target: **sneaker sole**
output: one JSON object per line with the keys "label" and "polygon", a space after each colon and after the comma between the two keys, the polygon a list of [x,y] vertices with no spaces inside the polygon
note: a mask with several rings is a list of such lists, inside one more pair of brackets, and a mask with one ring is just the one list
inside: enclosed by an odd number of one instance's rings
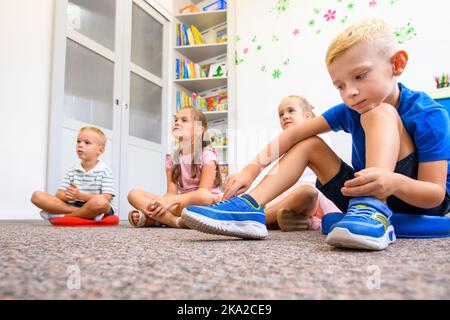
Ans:
{"label": "sneaker sole", "polygon": [[[205,233],[217,235],[233,236],[245,239],[262,239],[268,236],[268,232],[266,227],[260,223],[248,221],[220,221],[212,219],[188,210],[185,208],[182,213],[182,219],[189,228]],[[242,229],[247,229],[251,228],[251,231]]]}
{"label": "sneaker sole", "polygon": [[[393,243],[396,239],[393,226],[391,224],[383,237],[377,238],[367,236],[359,235],[351,233],[348,229],[344,228],[336,227],[328,234],[326,241],[329,245],[336,247],[345,248],[359,249],[374,250],[382,250],[388,247],[389,244]],[[389,234],[391,231],[393,234],[393,240],[389,240]]]}
{"label": "sneaker sole", "polygon": [[299,231],[308,230],[309,225],[309,221],[308,217],[299,214],[291,210],[285,209],[280,209],[277,213],[277,222],[279,226],[281,231],[287,232],[294,231]]}

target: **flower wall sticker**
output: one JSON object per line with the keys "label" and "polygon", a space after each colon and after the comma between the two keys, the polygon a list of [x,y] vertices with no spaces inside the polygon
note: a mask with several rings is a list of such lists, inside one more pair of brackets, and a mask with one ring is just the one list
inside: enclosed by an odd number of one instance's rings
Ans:
{"label": "flower wall sticker", "polygon": [[290,0],[277,0],[277,4],[275,6],[274,10],[278,12],[278,14],[280,14],[285,13],[288,9],[290,4]]}
{"label": "flower wall sticker", "polygon": [[277,69],[273,71],[272,75],[273,79],[279,79],[281,75],[281,71],[278,69]]}
{"label": "flower wall sticker", "polygon": [[[298,60],[299,56],[277,58],[272,54],[273,50],[279,51],[279,46],[288,43],[293,45],[302,44],[309,35],[317,37],[328,36],[330,32],[335,32],[335,28],[342,28],[344,24],[349,24],[360,18],[360,15],[366,16],[379,15],[377,11],[392,10],[391,6],[398,5],[401,0],[330,0],[326,1],[320,0],[297,1],[285,0],[266,0],[260,2],[273,18],[268,23],[274,24],[274,29],[253,29],[254,33],[244,37],[236,36],[235,64],[240,65],[247,63],[253,65],[254,58],[265,62],[257,64],[255,71],[264,74],[273,80],[281,79],[296,71],[291,68]],[[395,32],[396,39],[400,44],[410,40],[417,35],[411,22],[406,25],[401,22]],[[299,7],[304,10],[299,21]],[[283,14],[283,24],[278,20]],[[305,5],[299,4],[305,2]]]}
{"label": "flower wall sticker", "polygon": [[417,35],[415,31],[413,26],[412,25],[409,21],[405,27],[398,28],[394,31],[394,35],[396,38],[399,44],[402,44],[409,40],[410,40],[415,36]]}
{"label": "flower wall sticker", "polygon": [[336,11],[337,10],[334,10],[328,9],[328,11],[325,15],[324,13],[324,18],[328,21],[333,20],[335,19]]}

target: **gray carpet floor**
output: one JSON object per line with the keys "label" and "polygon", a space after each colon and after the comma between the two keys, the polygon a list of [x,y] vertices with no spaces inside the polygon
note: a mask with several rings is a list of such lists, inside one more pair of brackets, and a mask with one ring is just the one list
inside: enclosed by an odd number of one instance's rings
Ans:
{"label": "gray carpet floor", "polygon": [[133,229],[124,221],[119,226],[110,228],[56,228],[43,221],[0,221],[0,299],[233,299],[450,299],[450,239],[399,239],[385,251],[375,252],[335,249],[325,244],[325,236],[319,232],[309,231],[284,233],[279,231],[270,231],[268,239],[255,241],[203,234],[192,230],[178,230],[166,228]]}

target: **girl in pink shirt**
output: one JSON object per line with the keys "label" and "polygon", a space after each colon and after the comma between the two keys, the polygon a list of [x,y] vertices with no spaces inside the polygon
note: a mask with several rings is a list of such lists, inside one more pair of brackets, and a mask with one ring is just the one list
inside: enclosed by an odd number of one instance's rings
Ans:
{"label": "girl in pink shirt", "polygon": [[151,227],[165,225],[172,227],[187,228],[180,217],[182,211],[186,206],[195,205],[205,206],[213,204],[220,195],[221,177],[218,164],[218,157],[216,151],[210,145],[209,139],[205,135],[207,128],[207,119],[202,112],[192,107],[184,107],[177,112],[172,129],[172,133],[177,140],[179,146],[172,155],[166,155],[166,162],[167,192],[164,196],[158,196],[140,189],[134,189],[129,192],[128,197],[129,203],[136,209],[129,212],[129,223],[136,227]]}

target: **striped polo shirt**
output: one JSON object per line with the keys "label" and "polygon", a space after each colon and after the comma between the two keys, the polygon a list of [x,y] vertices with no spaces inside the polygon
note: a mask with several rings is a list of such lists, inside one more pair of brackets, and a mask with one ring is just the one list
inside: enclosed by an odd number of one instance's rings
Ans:
{"label": "striped polo shirt", "polygon": [[78,188],[81,193],[101,195],[100,194],[112,194],[111,203],[115,195],[113,184],[113,177],[111,169],[102,161],[99,161],[97,165],[87,173],[80,163],[68,169],[62,182],[59,189],[66,190],[70,184],[74,184]]}

